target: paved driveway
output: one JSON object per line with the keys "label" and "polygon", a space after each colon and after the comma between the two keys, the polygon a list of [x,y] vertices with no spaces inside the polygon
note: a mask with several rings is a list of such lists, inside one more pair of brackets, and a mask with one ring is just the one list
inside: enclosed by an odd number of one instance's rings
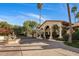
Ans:
{"label": "paved driveway", "polygon": [[22,38],[22,42],[21,40],[20,44],[10,45],[4,45],[6,46],[1,45],[0,48],[0,55],[1,55],[5,56],[3,55],[8,56],[79,56],[79,49],[78,48],[74,48],[69,46],[64,45],[63,42],[59,41],[51,40],[53,41],[47,41],[38,39],[30,38]]}

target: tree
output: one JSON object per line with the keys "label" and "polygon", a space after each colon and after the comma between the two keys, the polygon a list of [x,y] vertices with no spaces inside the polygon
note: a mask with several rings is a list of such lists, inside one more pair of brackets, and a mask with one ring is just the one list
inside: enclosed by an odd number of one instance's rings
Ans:
{"label": "tree", "polygon": [[16,35],[25,35],[25,28],[22,26],[14,25],[13,29]]}
{"label": "tree", "polygon": [[37,7],[39,10],[39,23],[41,23],[41,13],[42,5],[44,4],[40,3],[37,3]]}
{"label": "tree", "polygon": [[37,22],[33,21],[26,21],[23,23],[23,27],[28,30],[25,32],[32,34],[32,32],[34,29],[35,27],[36,29],[37,24],[38,26]]}
{"label": "tree", "polygon": [[11,25],[4,21],[0,22],[0,28],[7,28],[5,29],[9,28],[12,28],[12,25]]}
{"label": "tree", "polygon": [[68,42],[71,43],[72,43],[72,25],[70,13],[70,8],[68,2],[67,4],[67,8],[69,21],[69,37]]}
{"label": "tree", "polygon": [[79,12],[77,12],[76,17],[77,19],[78,17],[78,23],[79,21]]}
{"label": "tree", "polygon": [[72,7],[71,11],[74,15],[74,19],[76,23],[76,16],[75,18],[76,14],[77,8],[75,5],[74,7]]}
{"label": "tree", "polygon": [[2,21],[0,23],[0,35],[9,35],[12,31],[12,25],[7,23],[8,22]]}
{"label": "tree", "polygon": [[33,21],[25,21],[23,24],[23,26],[29,29],[33,29],[37,26],[37,22]]}

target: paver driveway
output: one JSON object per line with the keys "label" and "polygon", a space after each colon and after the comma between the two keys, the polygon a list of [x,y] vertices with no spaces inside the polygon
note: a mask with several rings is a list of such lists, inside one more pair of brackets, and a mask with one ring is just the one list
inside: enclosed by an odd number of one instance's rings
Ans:
{"label": "paver driveway", "polygon": [[20,55],[25,56],[23,55],[28,56],[79,56],[79,49],[78,48],[74,48],[69,46],[64,45],[63,42],[59,41],[51,40],[53,41],[47,41],[38,39],[28,38],[22,38],[22,41],[20,43],[22,44],[8,45],[4,45],[6,46],[1,45],[0,48],[0,55],[1,55],[5,56],[3,55],[8,56],[22,56]]}

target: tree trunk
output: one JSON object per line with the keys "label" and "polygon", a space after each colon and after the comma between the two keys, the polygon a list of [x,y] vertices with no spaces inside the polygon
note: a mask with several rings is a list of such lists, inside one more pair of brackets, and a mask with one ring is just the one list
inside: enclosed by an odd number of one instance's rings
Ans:
{"label": "tree trunk", "polygon": [[75,18],[76,14],[74,11],[74,20],[76,24],[76,16]]}
{"label": "tree trunk", "polygon": [[69,30],[69,37],[68,42],[71,43],[72,43],[72,25],[71,20],[70,11],[69,4],[67,2],[67,7],[69,20],[69,27],[70,25]]}
{"label": "tree trunk", "polygon": [[39,9],[39,24],[41,24],[41,9]]}

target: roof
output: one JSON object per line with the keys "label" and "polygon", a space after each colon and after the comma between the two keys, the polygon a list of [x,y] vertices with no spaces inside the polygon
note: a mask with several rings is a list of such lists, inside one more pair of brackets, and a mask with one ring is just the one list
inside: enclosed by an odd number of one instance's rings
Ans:
{"label": "roof", "polygon": [[12,31],[10,29],[0,28],[0,33],[10,33]]}
{"label": "roof", "polygon": [[74,23],[76,24],[72,25],[72,27],[79,27],[79,23]]}
{"label": "roof", "polygon": [[58,22],[65,23],[69,24],[69,22],[61,20],[45,20],[47,21],[43,22],[44,23],[40,25],[39,28],[45,23],[48,22]]}

